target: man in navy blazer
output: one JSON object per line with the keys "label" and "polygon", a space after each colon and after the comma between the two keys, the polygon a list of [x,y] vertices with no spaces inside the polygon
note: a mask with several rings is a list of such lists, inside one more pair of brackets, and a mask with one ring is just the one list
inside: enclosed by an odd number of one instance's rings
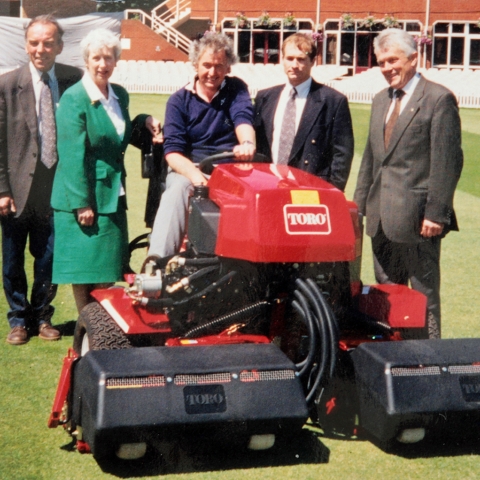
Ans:
{"label": "man in navy blazer", "polygon": [[[21,345],[28,341],[27,327],[32,326],[43,340],[58,340],[61,333],[50,324],[54,309],[50,304],[55,295],[56,287],[51,283],[53,246],[53,227],[50,202],[55,167],[42,151],[42,117],[39,106],[42,88],[47,88],[42,79],[42,74],[47,73],[54,105],[58,102],[59,98],[67,88],[80,80],[82,73],[80,69],[55,63],[56,56],[61,53],[63,46],[62,36],[63,31],[56,20],[50,14],[32,19],[26,28],[25,47],[30,63],[0,77],[0,218],[2,230],[3,286],[10,308],[8,319],[11,328],[6,341],[13,345]],[[34,275],[31,295],[28,299],[27,282],[24,266],[24,253],[28,239],[29,249],[34,259]]]}
{"label": "man in navy blazer", "polygon": [[279,152],[290,149],[290,145],[285,146],[285,136],[281,134],[285,109],[289,115],[288,98],[293,86],[296,90],[295,107],[295,135],[286,162],[290,166],[309,172],[329,182],[342,191],[347,183],[354,151],[354,139],[350,112],[347,99],[344,95],[329,87],[318,83],[311,78],[311,70],[315,62],[316,46],[310,35],[299,33],[287,37],[282,46],[283,64],[289,83],[259,91],[255,100],[255,116],[254,125],[256,133],[257,152],[265,155],[271,159],[273,163],[286,163],[279,158]]}
{"label": "man in navy blazer", "polygon": [[[453,204],[454,193],[463,165],[460,118],[456,99],[452,92],[438,84],[428,81],[416,72],[418,59],[417,46],[412,36],[400,29],[387,29],[380,33],[374,42],[375,55],[382,72],[390,87],[379,92],[373,100],[369,134],[359,173],[354,197],[360,212],[366,216],[366,232],[372,239],[375,275],[378,283],[407,284],[426,295],[428,312],[428,337],[440,337],[440,240],[451,230],[458,230]],[[395,114],[397,101],[398,107],[399,116]],[[391,117],[397,118],[392,127]]]}

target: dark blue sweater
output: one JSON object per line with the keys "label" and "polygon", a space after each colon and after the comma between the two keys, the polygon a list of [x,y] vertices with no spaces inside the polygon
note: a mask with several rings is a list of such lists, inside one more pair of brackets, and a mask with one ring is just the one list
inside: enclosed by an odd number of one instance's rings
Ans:
{"label": "dark blue sweater", "polygon": [[164,147],[165,154],[172,153],[179,153],[196,162],[209,155],[226,151],[231,151],[238,142],[234,129],[241,124],[253,125],[253,108],[246,84],[237,77],[226,77],[224,85],[210,104],[206,102],[189,89],[183,88],[171,96],[167,103],[164,127],[165,142]]}

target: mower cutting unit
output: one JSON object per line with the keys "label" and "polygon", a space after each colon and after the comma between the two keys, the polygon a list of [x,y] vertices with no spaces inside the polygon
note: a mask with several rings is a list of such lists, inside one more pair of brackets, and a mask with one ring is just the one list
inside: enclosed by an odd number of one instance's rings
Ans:
{"label": "mower cutting unit", "polygon": [[455,345],[427,339],[426,297],[402,285],[362,285],[360,278],[362,231],[356,204],[346,200],[342,192],[316,177],[291,167],[268,164],[229,164],[216,167],[206,187],[196,188],[190,204],[186,250],[171,258],[148,258],[140,274],[128,276],[129,286],[94,291],[96,302],[88,305],[78,317],[73,347],[65,361],[49,423],[50,428],[62,424],[76,438],[78,450],[91,451],[98,457],[114,453],[123,458],[141,457],[151,439],[172,439],[183,435],[239,442],[255,450],[273,447],[276,435],[296,435],[309,417],[328,432],[352,436],[364,431],[381,442],[420,440],[445,412],[446,400],[433,402],[418,398],[435,388],[439,398],[448,382],[448,393],[456,390],[455,401],[449,401],[447,409],[476,420],[480,398],[480,355],[472,345],[455,359]]}

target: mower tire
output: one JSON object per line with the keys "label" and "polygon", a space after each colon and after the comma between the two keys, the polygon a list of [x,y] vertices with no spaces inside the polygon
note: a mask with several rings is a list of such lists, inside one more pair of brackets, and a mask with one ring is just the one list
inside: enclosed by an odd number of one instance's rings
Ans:
{"label": "mower tire", "polygon": [[80,314],[75,328],[73,346],[76,353],[82,356],[89,350],[100,350],[123,349],[132,347],[130,340],[117,324],[99,303],[93,302],[84,307]]}
{"label": "mower tire", "polygon": [[418,340],[439,339],[441,338],[440,327],[431,313],[427,311],[425,326],[421,328],[414,328],[408,329],[404,332],[403,336],[405,340]]}

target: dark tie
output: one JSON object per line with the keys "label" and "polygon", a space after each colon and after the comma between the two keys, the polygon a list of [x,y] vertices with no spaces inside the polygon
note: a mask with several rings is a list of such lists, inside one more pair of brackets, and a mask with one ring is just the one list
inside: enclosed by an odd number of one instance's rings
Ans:
{"label": "dark tie", "polygon": [[54,113],[52,95],[51,89],[49,83],[49,75],[43,72],[42,77],[43,84],[40,96],[40,112],[42,124],[41,131],[41,161],[47,168],[51,168],[57,161],[56,134],[56,130]]}
{"label": "dark tie", "polygon": [[292,88],[290,95],[285,108],[281,129],[277,164],[287,165],[289,160],[295,136],[296,114],[296,106],[295,101],[297,93],[296,89]]}
{"label": "dark tie", "polygon": [[392,112],[385,126],[384,135],[384,143],[386,149],[389,144],[394,127],[397,120],[400,114],[401,101],[403,96],[405,93],[403,90],[399,89],[392,93],[394,103],[394,107]]}

